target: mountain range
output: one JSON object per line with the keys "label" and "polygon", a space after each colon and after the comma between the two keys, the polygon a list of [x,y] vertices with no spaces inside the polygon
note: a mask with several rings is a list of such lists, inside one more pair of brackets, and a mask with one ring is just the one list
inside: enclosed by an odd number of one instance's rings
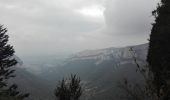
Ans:
{"label": "mountain range", "polygon": [[[82,82],[81,82],[83,89],[83,95],[81,99],[84,100],[119,100],[120,97],[122,93],[120,88],[118,88],[118,84],[125,78],[126,78],[131,81],[129,82],[137,83],[142,81],[142,79],[140,73],[137,73],[136,70],[137,68],[133,58],[135,55],[135,59],[136,57],[138,63],[142,66],[146,64],[146,57],[148,48],[148,44],[141,44],[143,45],[130,46],[118,48],[108,48],[97,50],[86,50],[72,55],[67,58],[59,64],[54,63],[52,64],[48,63],[44,64],[37,64],[33,66],[35,67],[29,67],[22,62],[23,61],[18,58],[17,59],[20,64],[16,69],[16,73],[17,77],[11,81],[17,83],[22,91],[26,92],[30,92],[31,96],[27,99],[30,100],[54,100],[54,97],[53,92],[59,80],[60,80],[64,77],[68,77],[71,73],[76,74],[81,78]],[[44,66],[46,65],[50,65],[51,66]]]}

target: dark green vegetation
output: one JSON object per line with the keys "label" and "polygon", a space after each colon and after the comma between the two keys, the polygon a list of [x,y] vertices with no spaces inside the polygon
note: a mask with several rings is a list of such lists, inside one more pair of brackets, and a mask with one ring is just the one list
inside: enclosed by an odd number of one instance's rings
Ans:
{"label": "dark green vegetation", "polygon": [[25,98],[26,96],[27,98],[29,94],[21,94],[17,89],[17,85],[15,84],[9,85],[8,80],[13,77],[15,77],[15,75],[13,74],[15,70],[14,70],[11,68],[17,64],[17,62],[14,57],[14,50],[12,46],[7,43],[8,41],[8,35],[6,35],[7,30],[5,27],[4,29],[2,25],[0,25],[0,100],[12,100],[17,99],[21,100]]}
{"label": "dark green vegetation", "polygon": [[[159,3],[157,9],[152,12],[153,16],[155,17],[155,21],[152,28],[150,38],[148,54],[147,59],[148,63],[149,64],[142,68],[137,62],[136,63],[136,64],[140,73],[144,78],[144,83],[145,83],[143,87],[138,84],[133,85],[129,84],[127,80],[125,80],[123,85],[120,86],[127,92],[127,93],[130,98],[134,100],[170,100],[170,49],[169,45],[170,41],[170,2],[169,0],[161,0],[161,3]],[[136,60],[135,56],[134,59],[135,62]]]}
{"label": "dark green vegetation", "polygon": [[82,95],[82,89],[80,83],[80,78],[75,75],[72,75],[71,73],[71,77],[68,79],[62,79],[57,86],[57,87],[54,93],[57,99],[60,100],[79,100],[81,95]]}
{"label": "dark green vegetation", "polygon": [[170,77],[170,40],[170,0],[161,0],[161,3],[160,3],[155,11],[153,11],[153,15],[155,16],[155,23],[153,23],[153,27],[151,31],[149,48],[147,62],[148,60],[149,66],[149,71],[153,73],[153,84],[154,88],[155,88],[153,92],[155,93],[158,99],[159,100],[169,100],[170,98],[170,85],[169,81]]}

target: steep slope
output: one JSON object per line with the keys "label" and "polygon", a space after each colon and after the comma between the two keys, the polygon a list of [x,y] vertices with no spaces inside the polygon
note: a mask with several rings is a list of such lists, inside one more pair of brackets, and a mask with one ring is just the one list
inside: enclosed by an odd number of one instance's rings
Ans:
{"label": "steep slope", "polygon": [[69,61],[85,60],[97,60],[96,64],[101,63],[104,61],[111,60],[111,59],[120,61],[122,59],[127,59],[132,58],[132,51],[131,53],[130,48],[132,48],[136,54],[136,58],[143,60],[146,59],[146,55],[147,51],[146,51],[148,47],[148,44],[141,44],[143,45],[131,46],[119,48],[109,48],[98,50],[88,50],[81,52],[78,53],[72,56]]}
{"label": "steep slope", "polygon": [[[58,80],[62,79],[63,77],[67,77],[72,73],[74,73],[81,77],[84,92],[83,95],[82,100],[119,100],[119,95],[121,95],[122,91],[116,86],[118,86],[118,82],[124,80],[122,79],[127,78],[132,82],[142,82],[142,79],[140,74],[136,72],[136,66],[132,58],[132,53],[129,48],[133,48],[133,50],[138,61],[141,65],[144,65],[145,63],[146,56],[147,52],[148,44],[143,44],[141,45],[124,47],[120,48],[109,48],[98,50],[87,50],[73,55],[64,62],[64,63],[60,65],[56,65],[56,67],[48,67],[46,68],[38,67],[42,69],[34,68],[38,70],[38,74],[34,74],[28,71],[27,67],[23,67],[22,65],[22,61],[19,62],[21,62],[19,67],[16,67],[16,71],[17,77],[13,80],[12,81],[18,84],[21,89],[22,90],[26,92],[30,92],[31,94],[30,100],[53,100],[53,91]],[[49,65],[48,63],[44,65]],[[29,71],[31,71],[30,68]]]}
{"label": "steep slope", "polygon": [[[138,82],[142,81],[140,74],[136,73],[136,69],[137,69],[132,58],[132,51],[130,51],[130,48],[133,48],[133,50],[138,61],[141,65],[145,64],[146,55],[147,53],[147,49],[148,45],[147,44],[143,44],[143,45],[124,47],[126,48],[109,48],[100,50],[96,50],[88,51],[81,52],[72,57],[64,67],[63,73],[77,73],[85,82],[85,90],[88,92],[85,92],[85,97],[89,100],[101,100],[105,99],[111,100],[111,99],[115,100],[119,100],[118,99],[117,95],[120,95],[120,93],[115,91],[119,91],[119,88],[117,88],[118,82],[124,80],[122,79],[127,78],[133,82]],[[90,93],[90,96],[86,96],[89,95]]]}
{"label": "steep slope", "polygon": [[47,79],[45,80],[51,81],[51,85],[55,86],[55,81],[62,78],[63,76],[67,77],[72,73],[78,74],[81,77],[83,86],[84,86],[84,94],[83,99],[86,100],[101,100],[106,99],[104,100],[109,100],[113,99],[114,100],[118,100],[117,94],[118,95],[120,95],[120,92],[115,92],[117,91],[121,91],[117,87],[119,81],[121,81],[125,78],[127,78],[133,82],[141,82],[142,80],[140,74],[136,73],[136,66],[132,58],[132,53],[129,48],[133,48],[133,50],[137,59],[139,64],[144,65],[145,63],[146,56],[147,52],[148,44],[141,44],[143,45],[132,46],[121,48],[110,48],[98,50],[89,50],[78,53],[66,60],[65,64],[59,67],[46,70],[43,72],[43,77]]}
{"label": "steep slope", "polygon": [[30,73],[23,67],[23,63],[21,59],[20,61],[20,58],[16,56],[14,56],[15,58],[18,62],[18,64],[14,67],[15,73],[13,73],[17,76],[15,78],[11,78],[10,80],[10,84],[17,84],[19,88],[19,90],[23,93],[30,93],[29,99],[28,97],[27,100],[51,100],[55,99],[53,97],[53,91],[50,90],[48,82],[45,82],[47,81],[40,78],[41,77],[36,76],[31,73]]}

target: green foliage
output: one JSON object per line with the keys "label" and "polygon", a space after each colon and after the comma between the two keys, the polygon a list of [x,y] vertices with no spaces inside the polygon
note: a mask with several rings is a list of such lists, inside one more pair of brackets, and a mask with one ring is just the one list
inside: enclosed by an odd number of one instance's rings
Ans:
{"label": "green foliage", "polygon": [[[147,97],[145,98],[150,98],[150,100],[170,100],[170,45],[169,47],[170,41],[170,0],[161,0],[161,3],[158,4],[157,9],[152,12],[152,13],[155,18],[155,23],[153,23],[153,26],[151,32],[149,46],[148,54],[147,59],[148,64],[145,69],[140,69],[140,67],[136,62],[136,59],[134,59],[137,65],[140,72],[144,77],[145,79],[145,88],[141,89],[145,92],[142,93],[146,94]],[[128,86],[130,85],[124,84],[125,89],[128,90],[129,90]],[[135,89],[129,88],[133,90],[130,91],[133,91]]]}
{"label": "green foliage", "polygon": [[170,0],[161,0],[161,3],[159,3],[157,9],[152,12],[154,13],[152,13],[155,17],[155,22],[151,31],[149,47],[148,55],[147,60],[149,64],[149,70],[153,75],[153,79],[152,84],[154,87],[154,92],[159,100],[161,98],[169,100],[170,99],[169,95],[170,95],[170,58],[170,45],[169,47],[170,41]]}
{"label": "green foliage", "polygon": [[70,79],[64,79],[60,82],[59,83],[57,86],[56,90],[55,91],[55,95],[58,99],[59,100],[79,100],[81,95],[82,95],[82,89],[80,83],[80,78],[75,75],[71,75]]}
{"label": "green foliage", "polygon": [[[14,52],[15,52],[13,48],[13,46],[12,46],[7,43],[8,41],[9,36],[6,34],[7,30],[5,27],[4,29],[2,25],[0,25],[0,98],[5,98],[5,97],[9,98],[13,97],[23,99],[24,97],[28,97],[28,94],[20,94],[17,90],[17,85],[14,84],[10,86],[8,84],[8,79],[16,76],[13,74],[15,70],[14,70],[11,68],[17,64],[17,62],[14,57]],[[6,99],[1,99],[4,100]]]}
{"label": "green foliage", "polygon": [[170,99],[165,99],[165,95],[167,96],[167,94],[165,94],[164,95],[162,90],[160,90],[161,92],[161,96],[158,95],[156,89],[157,91],[157,87],[155,85],[155,80],[154,76],[155,77],[152,71],[150,71],[149,66],[150,65],[141,66],[139,65],[136,57],[135,56],[135,50],[134,52],[132,48],[130,50],[132,53],[133,58],[135,63],[137,67],[137,70],[136,71],[142,75],[144,80],[144,84],[134,83],[130,82],[126,79],[122,82],[117,85],[126,92],[126,99],[133,100],[168,100]]}
{"label": "green foliage", "polygon": [[[8,39],[8,35],[6,35],[7,29],[5,28],[2,27],[4,26],[0,26],[0,88],[2,88],[6,86],[7,86],[6,80],[7,81],[10,77],[14,77],[13,72],[15,71],[10,69],[10,68],[18,63],[17,62],[14,58],[12,58],[14,54],[14,50],[13,47],[8,44],[7,45]],[[0,93],[1,95],[1,91]]]}

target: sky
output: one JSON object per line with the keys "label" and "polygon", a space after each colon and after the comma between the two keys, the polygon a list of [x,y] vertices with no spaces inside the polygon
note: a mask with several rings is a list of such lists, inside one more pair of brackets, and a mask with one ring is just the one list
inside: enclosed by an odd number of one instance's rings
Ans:
{"label": "sky", "polygon": [[34,55],[32,56],[48,55],[67,54],[89,49],[98,49],[112,47],[121,47],[131,45],[135,45],[145,43],[148,41],[151,28],[151,23],[153,23],[153,18],[151,13],[156,7],[158,0],[0,0],[0,24],[2,24],[8,28],[8,34],[10,37],[10,44],[13,45],[17,55],[22,56],[27,56]]}

